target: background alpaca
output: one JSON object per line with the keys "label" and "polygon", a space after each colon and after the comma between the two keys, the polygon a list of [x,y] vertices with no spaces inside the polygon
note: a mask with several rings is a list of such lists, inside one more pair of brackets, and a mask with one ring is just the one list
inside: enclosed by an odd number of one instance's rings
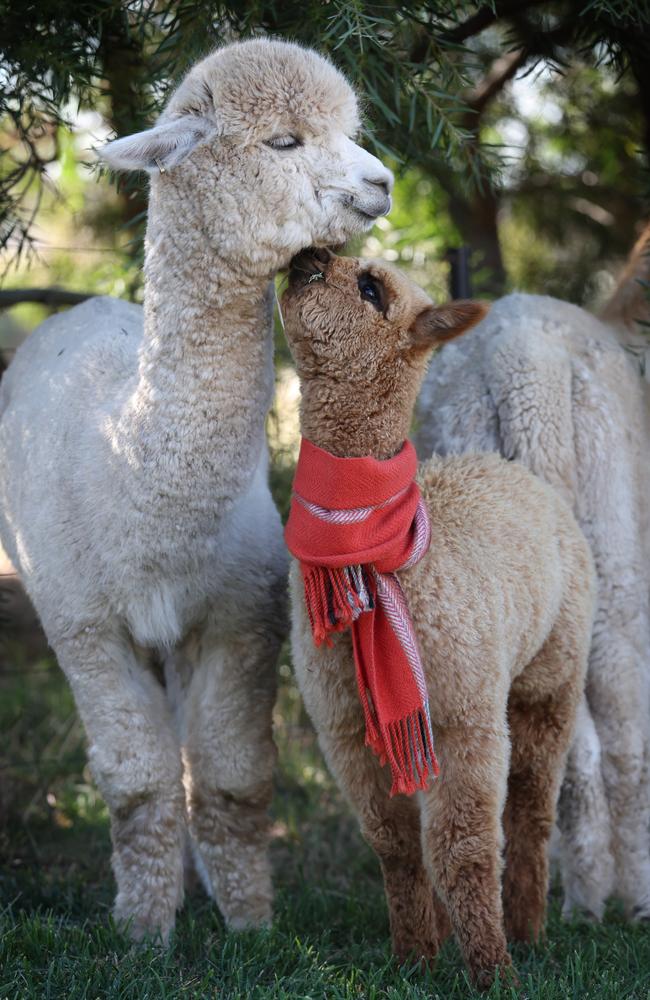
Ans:
{"label": "background alpaca", "polygon": [[[359,125],[355,94],[327,60],[294,45],[257,39],[221,49],[194,67],[174,94],[155,128],[108,145],[102,156],[112,167],[151,171],[144,310],[123,301],[98,298],[46,322],[23,345],[3,379],[0,398],[1,538],[29,593],[72,688],[88,737],[92,771],[110,809],[118,918],[131,918],[134,937],[158,929],[166,937],[181,901],[186,800],[199,869],[231,927],[263,923],[270,919],[271,887],[266,853],[267,813],[275,755],[271,732],[275,659],[284,629],[285,556],[279,519],[267,489],[264,423],[272,392],[272,276],[304,244],[341,241],[368,228],[390,205],[391,174],[351,140]],[[161,660],[167,688],[160,685],[156,666]]]}
{"label": "background alpaca", "polygon": [[[364,745],[365,724],[356,684],[349,632],[332,636],[333,647],[314,647],[300,573],[295,565],[291,574],[294,664],[300,688],[329,764],[359,816],[362,832],[381,860],[396,954],[433,957],[450,921],[473,977],[481,986],[489,986],[497,968],[511,964],[504,935],[501,894],[501,850],[505,843],[504,909],[507,933],[515,939],[537,938],[543,929],[547,886],[547,842],[586,668],[593,606],[593,572],[588,547],[566,504],[553,490],[518,465],[508,465],[494,455],[429,461],[418,476],[431,521],[432,542],[428,552],[413,568],[397,572],[408,601],[424,665],[440,777],[420,796],[389,798],[390,773]],[[408,433],[415,398],[430,350],[436,343],[460,333],[483,312],[475,303],[457,303],[435,309],[422,291],[385,265],[318,253],[298,257],[283,302],[286,331],[302,384],[301,429],[310,442],[339,457],[392,458]],[[445,906],[434,917],[434,892],[430,878]],[[319,271],[323,280],[309,281]]]}
{"label": "background alpaca", "polygon": [[644,343],[634,321],[650,317],[645,291],[638,279],[648,276],[647,252],[650,229],[645,229],[616,292],[600,320],[570,304],[540,296],[515,294],[495,302],[487,319],[466,338],[445,348],[429,369],[418,405],[419,428],[416,437],[419,456],[493,450],[522,463],[553,485],[567,498],[592,547],[598,578],[598,602],[590,656],[587,687],[561,801],[565,913],[577,906],[599,919],[612,885],[612,854],[615,865],[615,890],[625,904],[628,917],[650,917],[650,868],[648,763],[650,748],[650,507],[650,388],[638,371]]}

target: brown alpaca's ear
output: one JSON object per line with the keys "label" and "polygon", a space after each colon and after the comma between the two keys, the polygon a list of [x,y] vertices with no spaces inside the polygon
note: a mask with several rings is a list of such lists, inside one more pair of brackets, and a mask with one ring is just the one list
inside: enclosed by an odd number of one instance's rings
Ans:
{"label": "brown alpaca's ear", "polygon": [[489,304],[481,301],[457,300],[441,306],[428,306],[418,314],[410,329],[412,343],[417,346],[431,347],[455,338],[461,335],[482,320],[489,310]]}

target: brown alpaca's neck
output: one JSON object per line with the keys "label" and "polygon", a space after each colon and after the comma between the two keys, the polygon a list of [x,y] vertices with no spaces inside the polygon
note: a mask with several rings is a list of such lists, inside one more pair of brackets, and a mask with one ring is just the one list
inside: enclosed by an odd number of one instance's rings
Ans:
{"label": "brown alpaca's neck", "polygon": [[415,400],[419,386],[419,379],[412,378],[403,386],[393,383],[388,389],[375,384],[342,383],[318,377],[304,382],[302,386],[301,417],[301,434],[319,447],[338,457],[361,457],[370,456],[382,460],[393,457],[400,449],[409,432]]}

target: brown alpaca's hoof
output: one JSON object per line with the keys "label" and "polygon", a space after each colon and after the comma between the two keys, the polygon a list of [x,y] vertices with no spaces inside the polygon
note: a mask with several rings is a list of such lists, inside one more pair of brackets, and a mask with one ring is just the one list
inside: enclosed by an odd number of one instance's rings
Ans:
{"label": "brown alpaca's hoof", "polygon": [[487,968],[483,968],[475,970],[471,970],[471,978],[476,988],[481,991],[488,991],[497,979],[504,985],[508,985],[518,989],[521,987],[521,983],[513,966],[510,956],[506,955],[499,963]]}
{"label": "brown alpaca's hoof", "polygon": [[433,967],[437,958],[439,946],[435,938],[427,937],[406,942],[393,942],[392,950],[399,964],[411,966],[419,964],[423,967]]}
{"label": "brown alpaca's hoof", "polygon": [[544,940],[545,936],[545,924],[531,918],[524,917],[508,919],[506,914],[505,925],[506,937],[508,941],[521,943],[529,945],[534,945]]}

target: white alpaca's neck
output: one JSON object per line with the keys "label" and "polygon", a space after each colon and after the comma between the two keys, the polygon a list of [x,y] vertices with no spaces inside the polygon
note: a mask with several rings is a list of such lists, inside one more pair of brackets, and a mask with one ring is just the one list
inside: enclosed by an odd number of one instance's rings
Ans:
{"label": "white alpaca's neck", "polygon": [[153,193],[147,234],[144,336],[140,353],[137,383],[120,423],[120,437],[144,489],[150,489],[155,506],[187,511],[214,510],[245,491],[259,462],[264,442],[264,421],[272,396],[272,290],[269,273],[252,273],[253,268],[235,267],[209,246],[192,213],[184,214],[182,206],[162,205]]}

